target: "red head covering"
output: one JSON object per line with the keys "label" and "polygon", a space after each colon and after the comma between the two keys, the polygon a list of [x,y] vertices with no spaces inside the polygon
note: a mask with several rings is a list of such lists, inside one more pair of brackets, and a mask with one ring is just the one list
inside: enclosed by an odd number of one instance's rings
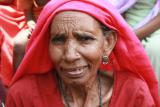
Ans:
{"label": "red head covering", "polygon": [[[155,101],[158,106],[158,90],[157,81],[152,68],[145,52],[140,42],[132,31],[131,29],[120,15],[109,3],[104,0],[54,0],[50,2],[44,7],[44,8],[38,20],[37,25],[29,42],[27,47],[26,54],[13,79],[12,84],[26,74],[34,74],[45,73],[51,70],[54,66],[49,56],[48,48],[49,46],[49,26],[53,18],[56,14],[56,13],[61,11],[72,10],[84,12],[92,16],[96,19],[98,20],[108,27],[115,30],[117,34],[118,39],[115,47],[112,53],[112,67],[113,67],[115,71],[120,72],[126,71],[135,73],[135,74],[139,75],[140,78],[145,80]],[[105,66],[102,67],[105,68]]]}

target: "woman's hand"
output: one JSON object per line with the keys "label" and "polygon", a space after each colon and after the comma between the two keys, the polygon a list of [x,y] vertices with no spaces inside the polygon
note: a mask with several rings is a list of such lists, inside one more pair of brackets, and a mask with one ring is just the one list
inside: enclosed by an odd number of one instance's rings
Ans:
{"label": "woman's hand", "polygon": [[35,29],[36,22],[33,20],[31,20],[27,22],[27,24],[29,28],[30,31],[34,31],[32,30]]}
{"label": "woman's hand", "polygon": [[13,67],[15,72],[21,62],[22,58],[23,59],[25,52],[26,45],[28,41],[28,37],[31,35],[31,31],[28,29],[23,29],[23,30],[19,32],[17,36],[14,38],[13,53]]}

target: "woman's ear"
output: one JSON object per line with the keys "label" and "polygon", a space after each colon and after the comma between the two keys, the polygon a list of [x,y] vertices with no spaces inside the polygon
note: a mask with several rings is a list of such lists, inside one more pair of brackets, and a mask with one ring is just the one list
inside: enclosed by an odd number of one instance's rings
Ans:
{"label": "woman's ear", "polygon": [[108,56],[109,56],[115,46],[117,39],[117,35],[115,31],[107,31],[104,36],[105,40],[104,45],[104,54]]}

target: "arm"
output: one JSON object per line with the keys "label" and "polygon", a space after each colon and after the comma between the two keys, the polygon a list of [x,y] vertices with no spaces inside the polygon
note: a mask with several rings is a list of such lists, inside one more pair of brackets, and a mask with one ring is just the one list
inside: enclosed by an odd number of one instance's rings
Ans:
{"label": "arm", "polygon": [[36,22],[35,21],[35,17],[34,17],[32,8],[24,10],[25,15],[27,23],[28,26],[30,30],[33,30],[35,27]]}
{"label": "arm", "polygon": [[26,19],[26,22],[29,28],[30,29],[34,29],[35,25],[35,19],[33,11],[33,7],[34,5],[33,0],[17,0],[17,7],[18,9],[23,11],[25,15]]}
{"label": "arm", "polygon": [[27,29],[23,29],[23,30],[19,32],[17,36],[14,38],[13,51],[13,65],[14,73],[16,71],[22,60],[24,56],[25,52],[25,48],[28,41],[28,36],[32,33]]}
{"label": "arm", "polygon": [[139,39],[141,40],[148,36],[158,29],[160,28],[160,14],[159,14],[149,22],[142,27],[135,30],[135,32]]}
{"label": "arm", "polygon": [[154,103],[153,97],[152,97],[147,85],[145,83],[141,84],[141,85],[137,91],[135,100],[135,104],[134,102],[135,106],[133,107],[159,107],[157,106],[156,106],[155,101]]}
{"label": "arm", "polygon": [[18,9],[23,10],[25,14],[26,18],[26,22],[28,26],[28,29],[24,29],[20,31],[14,39],[13,48],[13,69],[15,73],[22,60],[24,56],[25,52],[25,48],[28,41],[28,37],[32,34],[31,33],[35,26],[35,23],[32,9],[33,3],[33,1],[31,0],[17,0],[17,5]]}

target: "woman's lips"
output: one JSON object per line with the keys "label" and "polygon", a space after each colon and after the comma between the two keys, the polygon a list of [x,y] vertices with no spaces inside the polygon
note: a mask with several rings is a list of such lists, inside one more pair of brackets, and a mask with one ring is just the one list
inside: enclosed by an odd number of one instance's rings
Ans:
{"label": "woman's lips", "polygon": [[88,66],[80,66],[82,67],[70,68],[65,68],[63,69],[63,73],[66,74],[67,77],[73,78],[77,78],[82,77],[85,73],[85,72],[88,68]]}

